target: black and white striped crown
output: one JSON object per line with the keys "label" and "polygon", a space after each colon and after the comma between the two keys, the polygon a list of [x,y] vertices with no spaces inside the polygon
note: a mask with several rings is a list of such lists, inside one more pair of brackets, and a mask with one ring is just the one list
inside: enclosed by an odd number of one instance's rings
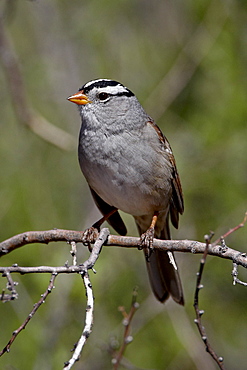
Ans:
{"label": "black and white striped crown", "polygon": [[88,82],[82,86],[79,90],[80,91],[84,90],[84,94],[86,94],[90,91],[94,89],[97,89],[110,95],[115,95],[122,96],[120,95],[130,96],[134,96],[134,94],[126,87],[120,83],[116,81],[108,79],[97,79]]}

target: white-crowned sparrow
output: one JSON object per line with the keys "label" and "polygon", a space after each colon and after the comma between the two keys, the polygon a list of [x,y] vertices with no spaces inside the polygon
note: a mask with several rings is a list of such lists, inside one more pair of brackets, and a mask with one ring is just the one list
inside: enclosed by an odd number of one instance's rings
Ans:
{"label": "white-crowned sparrow", "polygon": [[[180,181],[171,147],[159,128],[147,114],[133,93],[121,83],[107,79],[98,79],[87,83],[76,93],[67,99],[77,104],[79,108],[82,123],[80,133],[78,155],[81,169],[87,181],[96,204],[104,217],[115,230],[123,236],[127,231],[117,209],[133,215],[140,234],[142,244],[152,242],[152,237],[163,239],[170,239],[169,216],[174,227],[178,228],[179,213],[183,214],[183,199]],[[176,264],[172,253],[154,250],[147,260],[147,267],[152,288],[157,300],[164,302],[171,295],[178,304],[184,304],[182,288]]]}

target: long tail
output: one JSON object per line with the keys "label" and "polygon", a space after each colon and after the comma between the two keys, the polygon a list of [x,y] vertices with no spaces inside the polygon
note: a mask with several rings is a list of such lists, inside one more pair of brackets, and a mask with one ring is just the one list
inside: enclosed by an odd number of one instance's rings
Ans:
{"label": "long tail", "polygon": [[[173,253],[171,252],[165,252],[158,250],[154,250],[150,257],[149,261],[146,262],[150,282],[153,292],[155,296],[160,302],[164,302],[171,295],[175,302],[179,304],[184,305],[183,292],[178,270]],[[170,238],[170,233],[168,221],[168,216],[166,219],[165,226],[157,236],[157,232],[155,232],[155,237],[166,240]],[[147,230],[143,230],[143,225],[141,226],[138,218],[135,218],[140,235]]]}

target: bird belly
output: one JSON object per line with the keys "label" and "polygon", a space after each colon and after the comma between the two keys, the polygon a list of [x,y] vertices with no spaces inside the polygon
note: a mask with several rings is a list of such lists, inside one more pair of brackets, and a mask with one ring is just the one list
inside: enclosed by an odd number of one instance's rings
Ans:
{"label": "bird belly", "polygon": [[82,131],[81,134],[79,148],[79,160],[82,171],[90,187],[107,203],[123,211],[132,215],[137,216],[148,214],[158,211],[166,210],[170,201],[172,189],[169,174],[171,170],[170,165],[166,158],[144,140],[143,136],[134,135],[124,132],[120,135],[108,136]]}
{"label": "bird belly", "polygon": [[100,164],[92,163],[85,165],[85,162],[81,158],[80,163],[82,171],[89,185],[106,203],[134,216],[139,216],[147,214],[152,214],[156,211],[166,210],[171,196],[171,186],[163,179],[155,177],[146,173],[145,169],[135,168],[129,163],[124,166],[120,167],[117,161],[112,161],[111,165],[107,166],[102,163]]}

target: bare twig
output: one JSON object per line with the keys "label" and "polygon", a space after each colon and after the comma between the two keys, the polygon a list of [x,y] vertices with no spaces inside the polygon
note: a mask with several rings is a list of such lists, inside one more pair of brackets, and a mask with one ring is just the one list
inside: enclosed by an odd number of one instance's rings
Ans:
{"label": "bare twig", "polygon": [[[101,231],[95,243],[89,258],[82,265],[78,266],[51,267],[47,266],[40,266],[36,268],[20,267],[16,264],[11,267],[1,268],[4,275],[8,280],[8,285],[11,285],[12,289],[15,284],[11,278],[10,273],[17,272],[21,273],[42,272],[51,272],[52,274],[49,285],[47,289],[40,299],[34,306],[32,310],[22,325],[18,329],[14,331],[11,338],[8,343],[0,353],[1,357],[5,352],[9,352],[10,347],[17,336],[26,326],[38,309],[44,302],[48,295],[53,290],[55,278],[58,274],[63,272],[72,273],[80,273],[83,279],[86,291],[87,299],[87,304],[85,326],[81,337],[75,347],[73,356],[70,361],[66,363],[64,369],[69,370],[78,359],[79,359],[81,351],[92,330],[93,320],[93,313],[94,301],[91,283],[88,274],[88,269],[92,269],[98,258],[103,245],[109,234],[109,229],[104,228]],[[73,246],[73,250],[75,251],[75,246]],[[1,297],[4,297],[3,293]]]}
{"label": "bare twig", "polygon": [[123,320],[123,324],[125,328],[124,333],[123,342],[118,352],[114,357],[113,361],[112,362],[114,366],[114,370],[118,369],[120,364],[127,345],[132,342],[133,338],[130,334],[131,330],[131,322],[136,311],[139,307],[139,303],[137,302],[136,301],[137,295],[137,291],[138,290],[134,289],[132,299],[132,304],[129,313],[126,312],[124,307],[119,307],[119,311],[122,312],[124,318]]}
{"label": "bare twig", "polygon": [[100,232],[96,240],[93,248],[88,260],[83,263],[84,268],[88,270],[89,269],[93,269],[94,266],[98,258],[101,251],[102,247],[106,242],[108,237],[109,237],[109,229],[107,228],[103,228]]}
{"label": "bare twig", "polygon": [[232,272],[233,280],[233,285],[239,284],[245,286],[247,286],[247,283],[242,281],[238,279],[238,265],[235,263],[233,263],[233,268]]}
{"label": "bare twig", "polygon": [[68,370],[72,368],[72,367],[79,359],[83,348],[92,330],[93,321],[94,299],[92,287],[89,277],[88,272],[83,272],[85,273],[81,273],[86,291],[87,301],[85,324],[82,335],[81,336],[79,340],[76,344],[73,350],[73,355],[69,361],[64,363],[64,370]]}
{"label": "bare twig", "polygon": [[0,357],[1,356],[6,352],[9,352],[12,344],[16,338],[19,333],[23,330],[24,330],[26,326],[32,318],[39,308],[45,301],[47,297],[54,287],[54,282],[57,275],[56,273],[53,273],[50,280],[48,287],[44,293],[44,294],[41,295],[41,299],[35,304],[32,310],[27,317],[20,327],[13,332],[12,336],[7,344],[0,353]]}
{"label": "bare twig", "polygon": [[210,243],[213,233],[209,234],[211,235],[206,235],[205,238],[206,245],[204,253],[202,258],[200,262],[200,266],[199,271],[197,274],[197,280],[195,293],[194,300],[194,306],[196,314],[196,318],[194,321],[197,326],[202,339],[205,345],[206,349],[206,350],[211,356],[217,364],[220,369],[224,370],[223,358],[222,357],[218,357],[211,345],[209,341],[206,333],[205,328],[202,324],[201,318],[204,313],[204,311],[199,309],[199,291],[204,287],[201,283],[202,276]]}
{"label": "bare twig", "polygon": [[247,221],[247,213],[246,211],[243,221],[233,228],[232,228],[219,238],[213,243],[213,245],[217,245],[219,242],[223,240],[231,234],[241,228],[244,227],[244,226]]}
{"label": "bare twig", "polygon": [[23,267],[19,266],[16,264],[10,267],[0,267],[0,273],[19,273],[23,275],[25,274],[38,273],[50,273],[63,274],[61,273],[69,274],[80,273],[84,271],[84,266],[82,265],[73,266],[68,266],[66,262],[65,266],[57,266],[59,267],[51,266],[47,266],[27,267]]}
{"label": "bare twig", "polygon": [[70,253],[72,257],[72,265],[75,266],[77,265],[77,246],[75,242],[73,241],[70,243],[71,247]]}
{"label": "bare twig", "polygon": [[53,241],[64,241],[70,243],[73,241],[76,242],[81,242],[83,237],[84,233],[83,231],[75,231],[56,229],[51,230],[43,231],[31,231],[19,234],[12,237],[0,243],[0,256],[4,255],[18,248],[28,244],[37,243],[42,243],[47,244]]}
{"label": "bare twig", "polygon": [[87,301],[85,324],[82,334],[73,351],[73,355],[69,361],[64,364],[64,370],[70,370],[75,363],[79,360],[82,350],[92,330],[93,322],[94,299],[92,287],[88,273],[88,269],[92,269],[98,258],[103,245],[107,238],[109,234],[109,230],[105,228],[101,230],[101,231],[95,243],[89,258],[88,260],[84,262],[83,266],[84,270],[81,274],[83,279],[86,291]]}
{"label": "bare twig", "polygon": [[18,285],[18,283],[13,281],[13,280],[10,273],[7,271],[2,274],[2,277],[6,277],[7,278],[7,282],[6,289],[12,293],[10,294],[5,294],[5,292],[3,291],[0,297],[0,300],[4,302],[5,302],[16,299],[18,298],[18,294],[15,288],[16,285]]}

